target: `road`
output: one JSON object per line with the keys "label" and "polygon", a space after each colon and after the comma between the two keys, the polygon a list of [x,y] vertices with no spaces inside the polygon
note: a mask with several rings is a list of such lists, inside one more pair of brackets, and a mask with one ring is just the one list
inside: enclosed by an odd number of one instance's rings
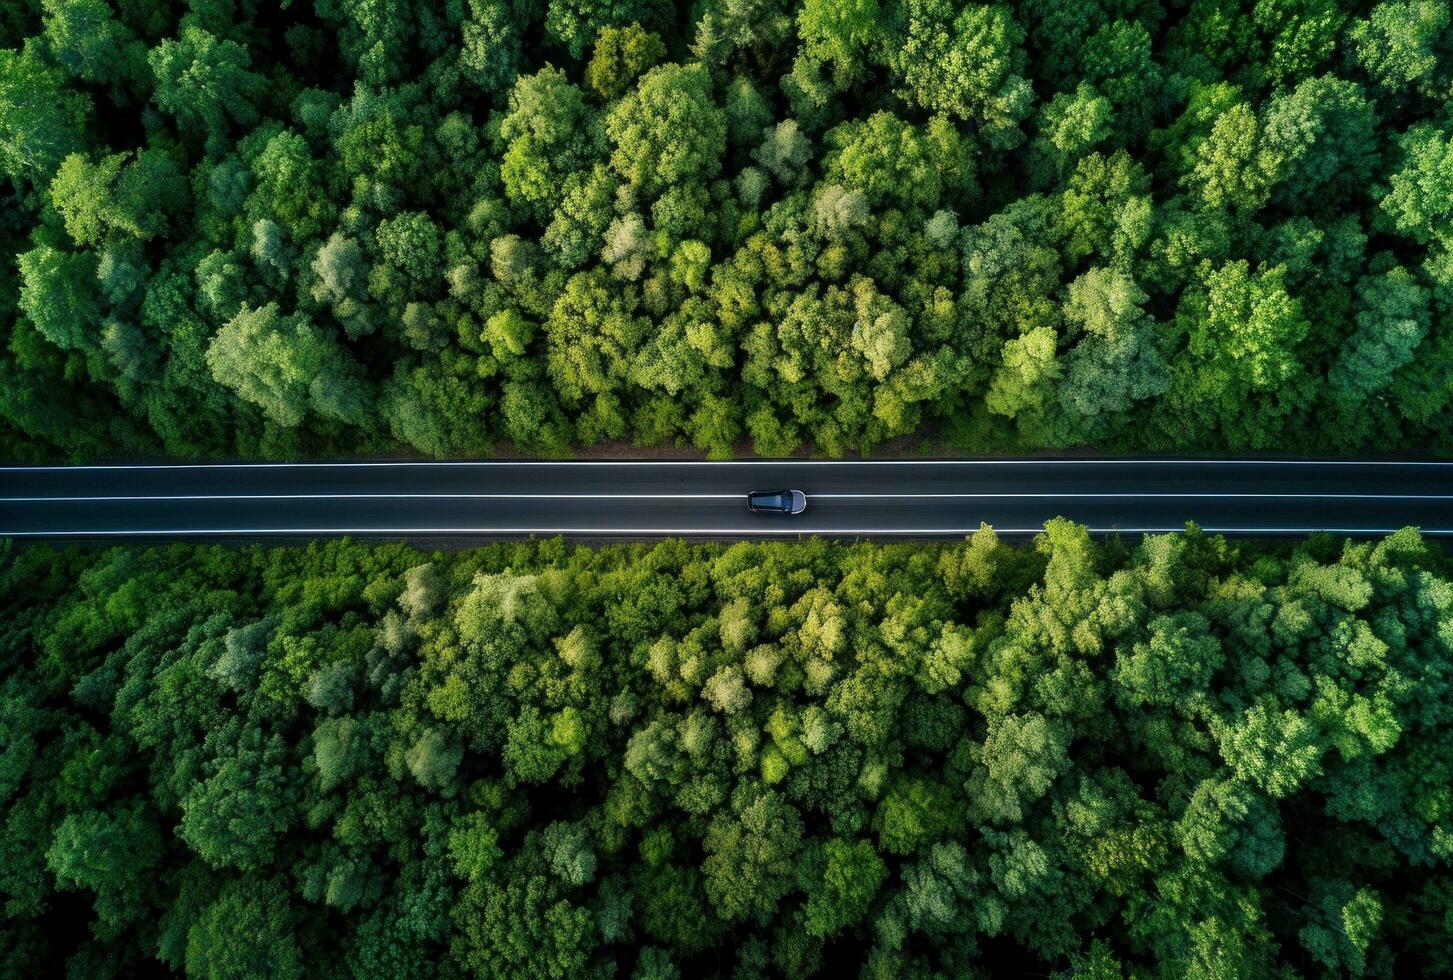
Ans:
{"label": "road", "polygon": [[[1213,460],[951,460],[666,462],[654,461],[243,464],[0,468],[0,536],[68,538],[218,538],[354,536],[397,538],[498,537],[563,534],[583,537],[688,535],[727,538],[785,535],[954,537],[971,532],[985,521],[1004,534],[1035,533],[1050,517],[1065,516],[1101,533],[1177,530],[1190,520],[1211,531],[1242,535],[1299,535],[1318,530],[1371,536],[1414,524],[1430,535],[1453,537],[1453,462]],[[743,500],[750,489],[802,489],[810,498],[806,514],[793,518],[751,515]]]}

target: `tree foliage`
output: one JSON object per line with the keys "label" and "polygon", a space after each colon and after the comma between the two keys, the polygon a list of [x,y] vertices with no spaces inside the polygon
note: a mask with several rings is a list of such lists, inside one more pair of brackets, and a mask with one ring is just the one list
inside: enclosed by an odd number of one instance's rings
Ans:
{"label": "tree foliage", "polygon": [[[674,5],[655,0],[320,0],[312,4],[150,3],[139,0],[21,0],[0,10],[0,195],[6,203],[0,247],[14,257],[0,295],[0,454],[5,457],[473,455],[508,448],[559,455],[608,440],[724,455],[869,452],[891,439],[983,452],[1087,447],[1108,452],[1450,452],[1453,393],[1453,16],[1446,0],[720,0]],[[270,308],[278,323],[240,343],[241,329]]]}
{"label": "tree foliage", "polygon": [[[0,549],[0,946],[9,970],[34,975],[183,971],[198,976],[644,976],[1033,974],[1396,977],[1453,971],[1448,869],[1452,861],[1453,575],[1446,554],[1408,528],[1379,541],[1236,544],[1197,531],[1096,544],[1083,528],[1056,520],[1031,544],[1008,546],[986,527],[962,543],[570,546],[559,540],[427,554],[402,546],[322,542],[300,548]],[[1369,305],[1400,291],[1404,277],[1394,272],[1365,286]]]}

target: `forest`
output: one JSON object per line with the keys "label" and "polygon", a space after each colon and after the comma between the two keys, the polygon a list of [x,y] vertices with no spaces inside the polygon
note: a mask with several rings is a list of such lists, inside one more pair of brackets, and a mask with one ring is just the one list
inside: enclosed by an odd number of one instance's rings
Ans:
{"label": "forest", "polygon": [[3,0],[0,16],[0,455],[10,459],[562,454],[603,442],[709,453],[851,453],[932,443],[980,451],[1089,446],[1115,451],[1453,452],[1453,32],[1447,0],[800,0],[298,0]]}
{"label": "forest", "polygon": [[861,976],[867,980],[986,976],[1255,978],[1449,976],[1453,955],[1453,562],[1411,528],[1371,542],[1236,543],[1198,531],[1094,542],[1082,527],[1055,520],[1031,543],[1009,546],[987,528],[958,543],[569,545],[560,539],[441,553],[340,541],[293,547],[0,548],[0,974],[144,977],[168,969],[208,978],[637,978]]}

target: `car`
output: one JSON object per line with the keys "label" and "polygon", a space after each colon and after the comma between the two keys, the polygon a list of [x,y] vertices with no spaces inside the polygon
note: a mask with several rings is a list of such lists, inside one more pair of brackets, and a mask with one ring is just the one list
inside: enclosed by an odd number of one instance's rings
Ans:
{"label": "car", "polygon": [[775,514],[786,516],[801,514],[806,508],[807,502],[806,495],[800,490],[751,491],[747,496],[747,507],[752,513]]}

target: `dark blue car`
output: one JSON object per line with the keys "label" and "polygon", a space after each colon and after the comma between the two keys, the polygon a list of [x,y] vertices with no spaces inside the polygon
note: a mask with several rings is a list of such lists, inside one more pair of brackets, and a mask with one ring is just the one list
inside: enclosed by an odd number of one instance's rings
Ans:
{"label": "dark blue car", "polygon": [[747,495],[747,508],[754,513],[789,515],[799,515],[805,510],[807,502],[805,494],[797,490],[754,491]]}

